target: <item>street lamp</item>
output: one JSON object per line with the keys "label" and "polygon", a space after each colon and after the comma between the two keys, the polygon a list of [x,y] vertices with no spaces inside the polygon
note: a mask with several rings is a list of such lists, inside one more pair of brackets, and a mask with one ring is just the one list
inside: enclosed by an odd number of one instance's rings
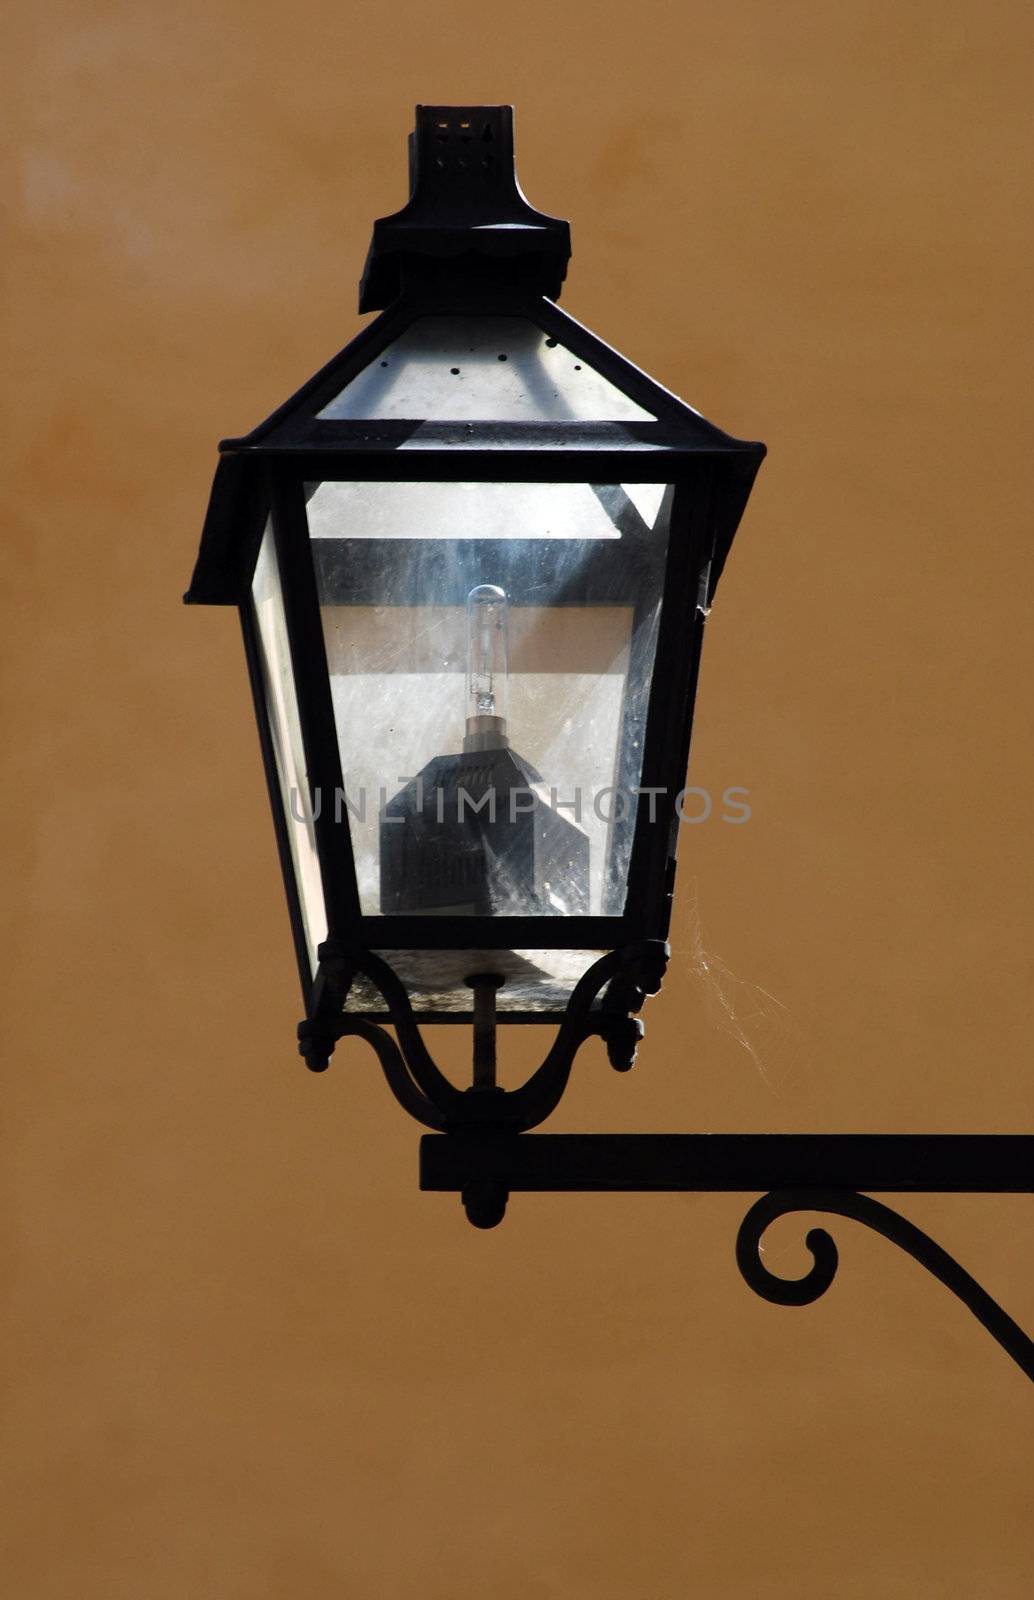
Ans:
{"label": "street lamp", "polygon": [[[724,434],[555,307],[570,251],[568,224],[531,209],[516,185],[511,107],[419,107],[411,148],[412,197],[399,214],[377,221],[361,287],[360,308],[383,314],[252,435],[224,442],[189,601],[240,606],[304,992],[303,1050],[311,1068],[325,1067],[337,1036],[398,1021],[477,1022],[476,1082],[464,1093],[427,1068],[423,1050],[406,1062],[408,1103],[432,1127],[530,1127],[553,1108],[575,1048],[590,1032],[605,1036],[616,1066],[628,1066],[639,1027],[630,1016],[661,982],[674,878],[678,794],[685,774],[703,623],[764,448]],[[568,1024],[547,1076],[508,1095],[494,1084],[490,1031],[495,1022]]]}
{"label": "street lamp", "polygon": [[[580,1044],[599,1035],[615,1069],[630,1068],[643,1029],[636,1014],[664,977],[680,809],[704,623],[765,448],[724,434],[556,307],[571,250],[567,223],[532,209],[516,184],[511,107],[420,107],[410,145],[411,198],[400,211],[375,223],[359,305],[381,315],[251,435],[224,441],[188,602],[239,606],[305,1004],[299,1047],[310,1069],[324,1071],[338,1039],[355,1034],[372,1044],[398,1102],[437,1136],[423,1140],[423,1186],[460,1189],[472,1222],[494,1226],[515,1188],[773,1189],[740,1230],[739,1262],[749,1283],[770,1298],[802,1303],[827,1287],[837,1256],[827,1234],[811,1236],[817,1262],[807,1278],[789,1286],[760,1263],[760,1233],[774,1214],[807,1203],[858,1216],[923,1256],[856,1188],[1032,1188],[1031,1141],[779,1136],[526,1136],[558,1105]],[[495,1081],[497,1024],[551,1023],[557,1034],[540,1067],[508,1092]],[[419,1023],[472,1024],[473,1081],[461,1089],[431,1059]]]}

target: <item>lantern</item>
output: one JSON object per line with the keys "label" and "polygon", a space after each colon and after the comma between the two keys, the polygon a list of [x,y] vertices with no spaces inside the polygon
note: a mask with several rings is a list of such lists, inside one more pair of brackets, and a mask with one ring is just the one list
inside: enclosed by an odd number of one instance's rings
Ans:
{"label": "lantern", "polygon": [[[239,606],[306,1008],[301,1050],[320,1069],[343,1033],[360,1033],[376,1046],[396,1095],[429,1126],[529,1127],[555,1104],[578,1042],[602,1033],[616,1066],[628,1066],[641,1028],[633,1015],[663,976],[679,820],[704,622],[765,447],[730,438],[556,307],[570,252],[568,224],[533,210],[515,182],[511,107],[419,107],[410,146],[411,197],[401,211],[375,223],[359,307],[381,315],[254,433],[224,442],[188,602]],[[494,1083],[495,1022],[559,1024],[555,1048],[526,1086],[506,1094]],[[432,1063],[419,1033],[419,1021],[475,1023],[474,1093],[456,1088]]]}

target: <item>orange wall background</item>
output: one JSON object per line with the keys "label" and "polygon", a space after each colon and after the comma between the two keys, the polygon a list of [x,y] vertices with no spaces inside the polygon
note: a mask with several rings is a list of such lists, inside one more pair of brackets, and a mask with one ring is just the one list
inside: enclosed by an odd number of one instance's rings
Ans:
{"label": "orange wall background", "polygon": [[[500,6],[42,0],[8,15],[7,54],[16,179],[5,329],[11,396],[5,468],[5,1056],[3,1591],[14,1600],[330,1600],[683,1600],[1024,1600],[1033,1590],[1030,1387],[966,1312],[906,1257],[849,1222],[834,1223],[842,1269],[826,1299],[803,1311],[764,1305],[738,1279],[731,1249],[745,1202],[722,1196],[524,1196],[495,1233],[473,1232],[454,1198],[417,1192],[416,1135],[358,1042],[313,1078],[295,1057],[296,981],[237,629],[230,614],[182,608],[219,438],[253,426],[357,330],[356,287],[372,219],[401,204],[414,102],[515,102],[520,176],[533,203],[573,220],[575,256],[562,304],[725,428],[771,447],[715,606],[702,677],[692,782],[750,789],[751,822],[684,829],[672,969],[630,1079],[587,1046],[555,1129],[1018,1131],[1030,1128],[1031,545],[1029,537],[1031,8],[1014,0],[805,0]],[[902,1205],[1034,1329],[1034,1211],[1026,1198],[911,1197]],[[789,1273],[804,1269],[803,1222],[774,1229],[768,1259]],[[526,1032],[504,1042],[513,1075],[541,1044]],[[459,1070],[465,1041],[448,1032],[432,1043]]]}

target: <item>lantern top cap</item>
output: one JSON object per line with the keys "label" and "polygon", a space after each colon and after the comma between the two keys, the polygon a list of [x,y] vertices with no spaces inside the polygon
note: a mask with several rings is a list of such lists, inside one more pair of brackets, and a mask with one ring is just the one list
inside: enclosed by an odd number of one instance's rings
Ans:
{"label": "lantern top cap", "polygon": [[384,309],[410,287],[445,287],[455,279],[467,283],[485,280],[496,290],[513,285],[522,295],[535,294],[558,298],[571,252],[569,223],[533,209],[520,190],[514,167],[513,106],[416,106],[416,129],[409,137],[410,199],[400,211],[376,221],[360,288],[360,312]]}

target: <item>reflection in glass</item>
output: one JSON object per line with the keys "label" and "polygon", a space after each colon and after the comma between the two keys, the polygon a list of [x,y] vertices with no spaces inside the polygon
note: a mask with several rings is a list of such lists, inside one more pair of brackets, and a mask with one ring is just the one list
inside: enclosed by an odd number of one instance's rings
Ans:
{"label": "reflection in glass", "polygon": [[315,829],[287,636],[285,613],[271,525],[267,524],[258,555],[252,586],[252,605],[258,643],[269,730],[281,792],[281,800],[295,872],[310,963],[315,973],[317,947],[327,937],[327,921],[315,837]]}
{"label": "reflection in glass", "polygon": [[[396,482],[310,484],[308,515],[361,909],[365,916],[620,916],[624,906],[667,544],[671,491],[663,484]],[[428,994],[450,992],[439,951],[412,964]]]}

